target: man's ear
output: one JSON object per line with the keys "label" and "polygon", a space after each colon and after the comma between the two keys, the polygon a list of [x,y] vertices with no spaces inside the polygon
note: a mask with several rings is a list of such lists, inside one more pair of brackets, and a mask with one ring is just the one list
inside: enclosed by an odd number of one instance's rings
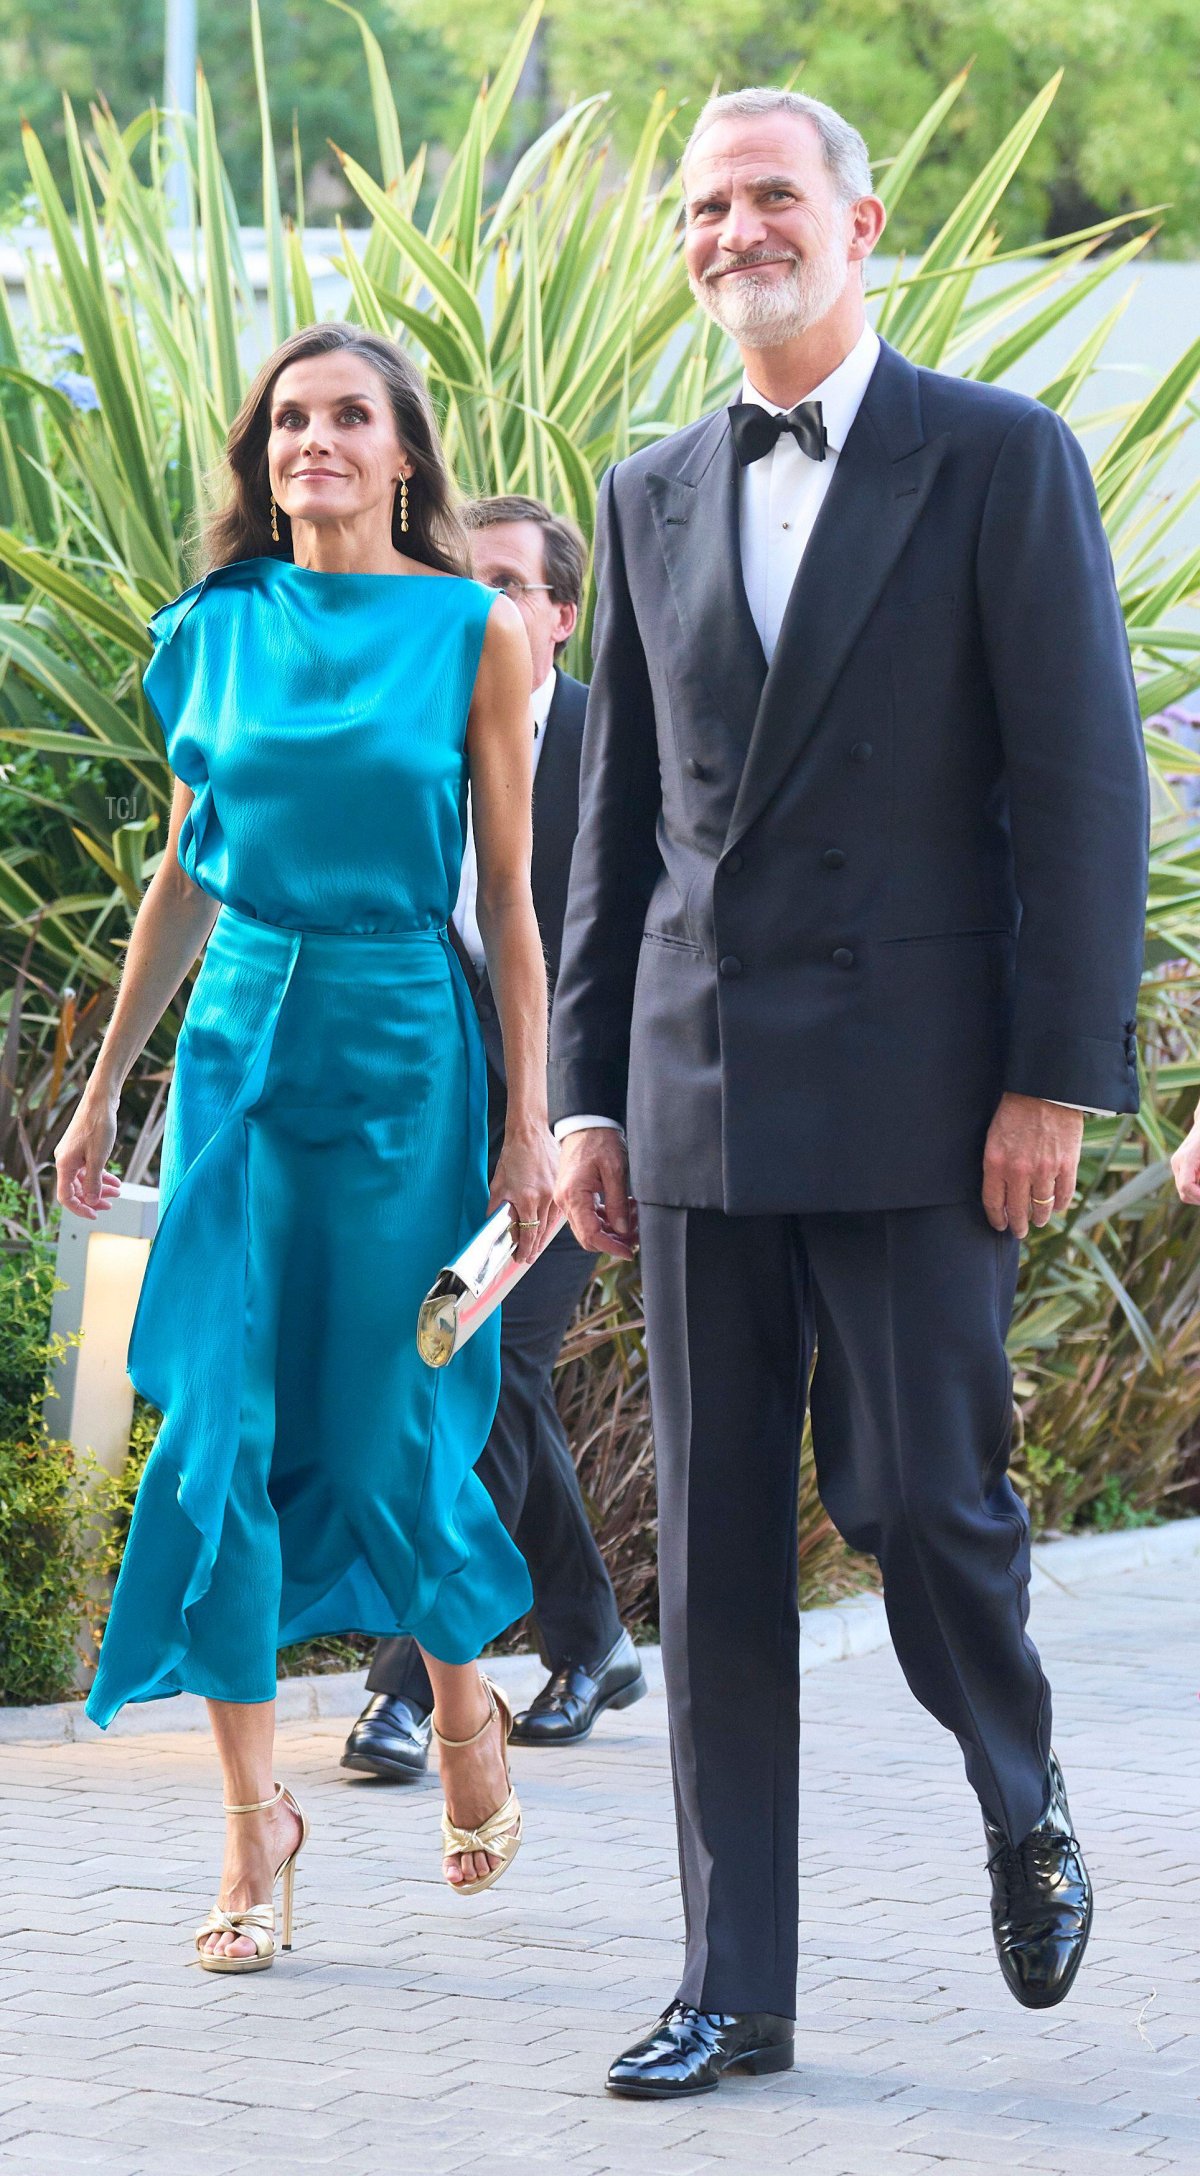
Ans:
{"label": "man's ear", "polygon": [[886,208],[878,197],[869,195],[858,200],[852,209],[853,223],[849,255],[851,261],[864,261],[877,247],[887,222]]}

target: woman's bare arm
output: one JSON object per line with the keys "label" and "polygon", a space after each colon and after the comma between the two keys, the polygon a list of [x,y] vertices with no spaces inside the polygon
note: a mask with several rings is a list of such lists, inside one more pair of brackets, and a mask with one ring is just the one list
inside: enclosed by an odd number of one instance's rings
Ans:
{"label": "woman's bare arm", "polygon": [[192,789],[177,778],[171,806],[167,844],[159,867],[148,886],[133,924],[113,1011],[82,1095],[56,1151],[58,1201],[78,1215],[91,1219],[119,1193],[119,1181],[104,1169],[115,1140],[120,1093],[130,1071],[208,937],[220,904],[189,879],[178,862],[177,847],[180,828],[193,800]]}
{"label": "woman's bare arm", "polygon": [[541,1244],[553,1201],[557,1154],[547,1116],[547,988],[544,956],[530,888],[532,764],[531,657],[518,607],[501,595],[490,610],[467,728],[475,848],[478,870],[477,916],[502,1031],[508,1098],[504,1147],[493,1179],[492,1202],[511,1199],[520,1218],[538,1219],[539,1229],[518,1232],[518,1260],[527,1261]]}

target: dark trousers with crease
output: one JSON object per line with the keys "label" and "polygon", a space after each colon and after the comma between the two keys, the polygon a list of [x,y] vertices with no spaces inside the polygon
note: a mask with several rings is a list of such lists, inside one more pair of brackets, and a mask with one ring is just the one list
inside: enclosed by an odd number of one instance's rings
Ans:
{"label": "dark trousers with crease", "polygon": [[[551,1670],[568,1661],[596,1662],[611,1650],[621,1631],[614,1592],[590,1525],[554,1395],[553,1370],[580,1297],[596,1261],[564,1227],[502,1304],[500,1397],[492,1429],[476,1467],[506,1527],[527,1560],[534,1593],[532,1626],[543,1660]],[[368,1690],[408,1699],[425,1714],[431,1711],[434,1697],[420,1650],[411,1638],[380,1641],[367,1680]]]}
{"label": "dark trousers with crease", "polygon": [[1019,1242],[992,1230],[978,1201],[898,1211],[748,1216],[640,1203],[639,1218],[659,1497],[660,1615],[686,1927],[681,1999],[707,2011],[795,2013],[798,1931],[799,1695],[796,1519],[799,1445],[808,1390],[819,1492],[831,1519],[849,1544],[878,1558],[894,1650],[916,1698],[957,1737],[981,1805],[1016,1842],[1045,1812],[1051,1714],[1049,1688],[1027,1631],[1029,1518],[1008,1477],[1012,1379],[1004,1347],[1015,1287]]}

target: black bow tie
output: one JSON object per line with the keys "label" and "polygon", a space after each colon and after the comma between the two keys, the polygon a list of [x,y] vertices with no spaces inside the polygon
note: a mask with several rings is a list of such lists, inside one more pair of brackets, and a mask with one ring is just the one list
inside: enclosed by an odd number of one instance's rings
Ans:
{"label": "black bow tie", "polygon": [[752,402],[735,401],[728,406],[736,454],[741,465],[745,466],[767,455],[784,431],[790,432],[803,452],[816,462],[825,460],[828,441],[823,419],[822,404],[818,401],[801,402],[785,412],[772,411]]}

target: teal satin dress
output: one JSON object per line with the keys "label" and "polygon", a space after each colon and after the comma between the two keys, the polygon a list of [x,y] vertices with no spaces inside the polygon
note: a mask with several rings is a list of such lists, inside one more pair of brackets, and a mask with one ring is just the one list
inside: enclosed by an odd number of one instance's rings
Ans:
{"label": "teal satin dress", "polygon": [[440,1660],[468,1662],[532,1605],[527,1569],[473,1470],[494,1418],[499,1389],[499,1314],[443,1370],[429,1370],[414,1343],[418,1305],[429,1284],[487,1215],[486,1082],[481,1030],[446,928],[459,885],[466,816],[465,728],[493,590],[456,576],[324,573],[263,556],[215,570],[153,616],[154,651],[143,678],[175,771],[195,792],[177,844],[182,868],[220,904],[180,1032],[161,1155],[160,1212],[129,1343],[129,1374],[164,1417],[138,1493],[87,1713],[103,1727],[123,1704],[188,1691],[238,1703],[274,1698],[276,1647],[325,1633],[412,1634]]}

